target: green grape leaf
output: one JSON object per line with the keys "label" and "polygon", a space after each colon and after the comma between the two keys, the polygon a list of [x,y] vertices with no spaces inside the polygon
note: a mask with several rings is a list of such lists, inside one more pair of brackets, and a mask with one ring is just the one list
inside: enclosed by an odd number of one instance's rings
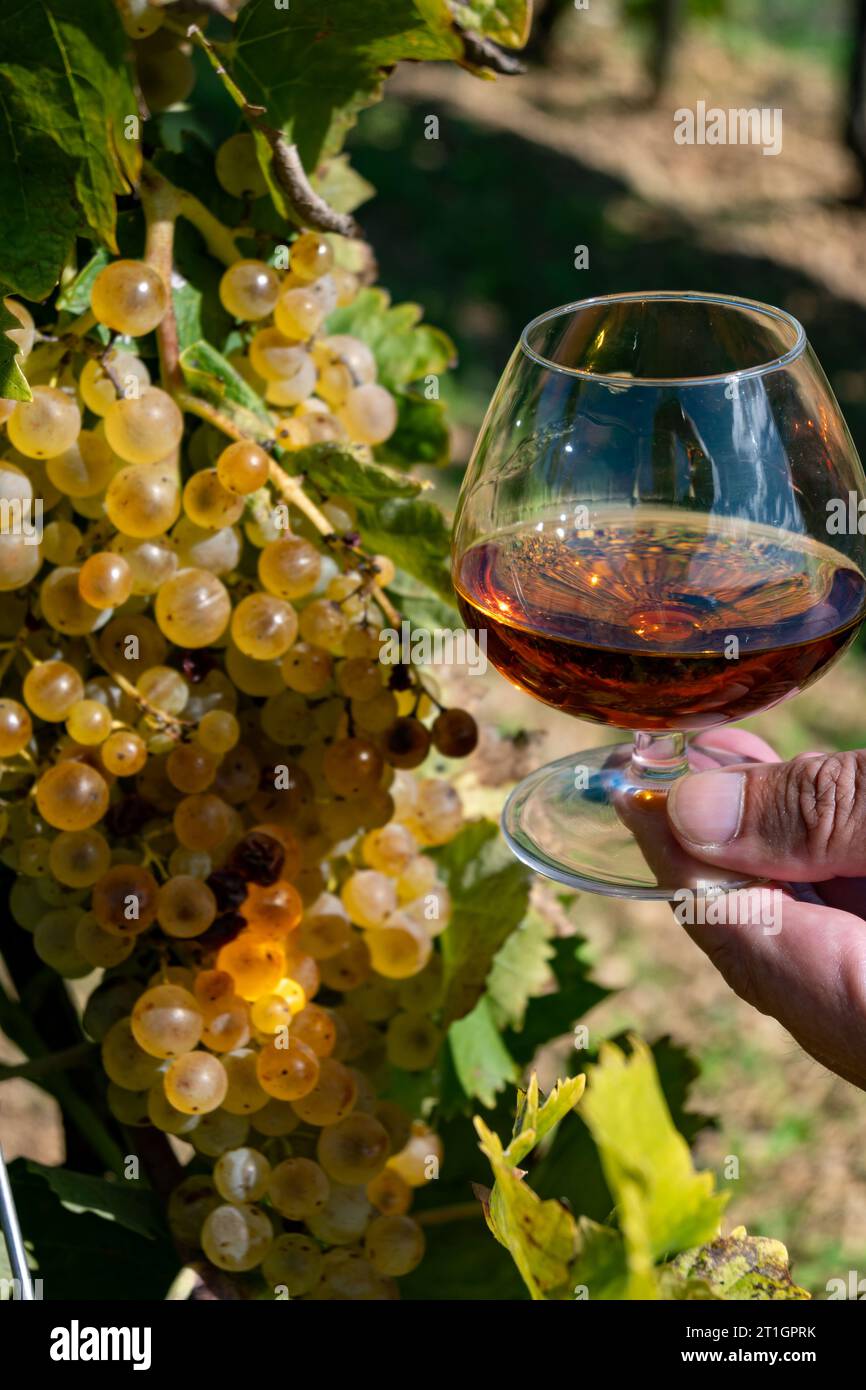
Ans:
{"label": "green grape leaf", "polygon": [[[695,1281],[701,1281],[709,1288],[710,1295],[728,1300],[804,1300],[810,1298],[809,1292],[794,1283],[790,1270],[788,1251],[781,1241],[765,1237],[749,1237],[741,1226],[726,1237],[721,1237],[700,1248],[686,1251],[676,1257],[664,1271],[663,1282],[667,1297],[680,1297],[684,1294],[677,1288],[683,1280],[688,1288]],[[695,1297],[696,1290],[685,1295]]]}
{"label": "green grape leaf", "polygon": [[362,503],[358,512],[358,529],[367,548],[375,553],[386,554],[401,568],[425,584],[447,602],[454,598],[448,566],[450,551],[450,528],[438,506],[433,502],[420,499],[393,498],[375,506]]}
{"label": "green grape leaf", "polygon": [[463,623],[456,608],[430,593],[429,589],[404,571],[398,568],[394,579],[388,589],[404,619],[410,622],[412,630],[430,631],[435,630],[459,631]]}
{"label": "green grape leaf", "polygon": [[391,437],[376,448],[376,455],[381,461],[399,467],[409,467],[417,465],[440,466],[448,464],[450,456],[450,439],[444,403],[438,400],[427,400],[413,393],[398,392],[396,399],[398,410],[397,426]]}
{"label": "green grape leaf", "polygon": [[129,45],[111,0],[36,0],[31,4],[18,6],[4,17],[2,54],[0,58],[0,280],[33,301],[43,299],[56,283],[77,233],[89,232],[110,250],[115,250],[116,195],[128,191],[139,175],[140,153],[137,141],[124,138],[129,117],[137,119],[137,103],[125,57]]}
{"label": "green grape leaf", "polygon": [[117,1223],[126,1229],[148,1238],[159,1237],[164,1231],[164,1223],[157,1197],[148,1189],[136,1186],[122,1179],[108,1180],[94,1175],[74,1173],[62,1167],[50,1167],[28,1160],[27,1171],[42,1178],[67,1209],[75,1211],[86,1211]]}
{"label": "green grape leaf", "polygon": [[73,278],[64,287],[57,297],[56,307],[77,316],[89,309],[92,286],[100,271],[109,263],[110,255],[105,249],[99,248]]}
{"label": "green grape leaf", "polygon": [[507,1051],[495,1023],[487,997],[483,996],[472,1011],[451,1024],[447,1036],[455,1072],[466,1097],[479,1099],[482,1104],[490,1108],[494,1107],[496,1096],[506,1085],[515,1081],[517,1076],[516,1064]]}
{"label": "green grape leaf", "polygon": [[712,1116],[686,1108],[689,1098],[689,1090],[700,1075],[700,1066],[687,1049],[674,1042],[668,1035],[653,1042],[652,1051],[664,1096],[676,1127],[690,1145],[700,1133],[707,1128],[715,1127],[716,1122]]}
{"label": "green grape leaf", "polygon": [[359,338],[367,343],[376,358],[379,382],[394,392],[408,384],[429,377],[438,377],[456,362],[456,349],[450,338],[441,330],[421,322],[423,311],[419,305],[409,302],[391,306],[386,290],[369,287],[361,290],[352,303],[332,311],[327,320],[327,333],[345,333]]}
{"label": "green grape leaf", "polygon": [[549,994],[537,994],[528,1001],[518,1030],[510,1033],[507,1040],[509,1048],[521,1063],[529,1063],[539,1047],[568,1032],[592,1008],[608,995],[608,991],[588,978],[589,967],[585,960],[586,947],[583,940],[565,936],[552,943],[551,965],[557,988]]}
{"label": "green grape leaf", "polygon": [[532,17],[532,0],[416,0],[417,9],[433,26],[443,14],[464,29],[475,32],[505,47],[522,48],[528,40]]}
{"label": "green grape leaf", "polygon": [[509,1025],[519,1028],[531,998],[542,993],[551,978],[551,961],[555,951],[552,943],[553,923],[531,907],[524,919],[508,937],[495,956],[486,983],[486,990],[494,1020],[501,1030]]}
{"label": "green grape leaf", "polygon": [[42,1280],[42,1297],[49,1302],[86,1299],[116,1301],[162,1300],[177,1270],[178,1259],[164,1226],[158,1239],[90,1210],[72,1210],[47,1186],[47,1171],[29,1171],[30,1165],[19,1158],[9,1168],[20,1222],[32,1259],[34,1277]]}
{"label": "green grape leaf", "polygon": [[440,938],[445,973],[444,978],[443,1017],[447,1024],[468,1014],[481,997],[495,956],[506,939],[522,920],[528,907],[530,874],[507,850],[494,823],[480,819],[468,825],[448,844],[438,851],[436,856],[451,895],[452,913],[448,926]]}
{"label": "green grape leaf", "polygon": [[577,1255],[571,1267],[569,1281],[575,1298],[581,1296],[603,1301],[622,1300],[628,1296],[629,1274],[625,1244],[621,1232],[582,1215],[577,1221]]}
{"label": "green grape leaf", "polygon": [[21,324],[6,306],[4,293],[0,287],[0,398],[26,401],[32,399],[29,385],[21,369],[17,355],[18,349],[14,341],[7,336],[7,330],[20,328]]}
{"label": "green grape leaf", "polygon": [[250,0],[239,16],[233,41],[224,51],[233,75],[249,101],[266,106],[270,124],[280,127],[288,141],[297,145],[303,166],[310,171],[339,151],[359,112],[379,100],[387,73],[399,60],[448,60],[461,58],[464,46],[458,31],[427,23],[410,0],[366,0],[360,7],[355,0],[293,0],[289,8],[276,8],[272,0]]}
{"label": "green grape leaf", "polygon": [[498,1241],[509,1250],[533,1300],[569,1297],[570,1269],[577,1245],[577,1228],[575,1218],[563,1205],[554,1200],[542,1201],[525,1181],[522,1173],[515,1167],[497,1135],[476,1116],[475,1123],[482,1151],[488,1158],[496,1181],[485,1210],[488,1226]]}
{"label": "green grape leaf", "polygon": [[629,1297],[657,1297],[654,1264],[716,1237],[727,1197],[715,1193],[712,1173],[695,1173],[687,1143],[675,1129],[661,1089],[652,1053],[642,1041],[633,1038],[631,1056],[609,1042],[601,1046],[598,1064],[590,1067],[588,1089],[580,1110],[598,1147],[607,1184],[613,1196],[626,1247],[629,1269]]}
{"label": "green grape leaf", "polygon": [[316,191],[336,212],[351,213],[375,195],[375,188],[350,164],[348,154],[342,153],[321,163],[311,181]]}
{"label": "green grape leaf", "polygon": [[200,234],[187,222],[181,219],[176,227],[174,253],[174,273],[172,279],[172,295],[181,350],[200,340],[223,343],[233,329],[233,319],[225,312],[219,297],[219,286],[224,268],[205,252]]}
{"label": "green grape leaf", "polygon": [[[477,1219],[431,1225],[425,1228],[426,1246],[424,1257],[419,1266],[409,1275],[400,1279],[400,1295],[402,1301],[518,1301],[527,1299],[526,1290],[508,1251],[487,1236],[483,1228],[483,1212],[479,1202]],[[463,1202],[471,1198],[462,1194]]]}
{"label": "green grape leaf", "polygon": [[363,449],[356,446],[319,443],[283,455],[283,463],[293,465],[292,471],[304,475],[323,493],[330,495],[349,496],[358,502],[377,503],[392,498],[411,498],[420,491],[422,485],[418,481],[372,462],[365,458]]}
{"label": "green grape leaf", "polygon": [[254,390],[225,358],[203,339],[190,344],[181,352],[179,360],[184,377],[191,391],[215,405],[241,429],[255,438],[268,439],[272,437],[273,429],[266,407]]}

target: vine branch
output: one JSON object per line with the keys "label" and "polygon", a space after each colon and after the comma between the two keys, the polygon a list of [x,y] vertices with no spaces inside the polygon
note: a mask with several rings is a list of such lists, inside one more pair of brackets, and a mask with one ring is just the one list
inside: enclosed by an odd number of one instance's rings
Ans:
{"label": "vine branch", "polygon": [[217,75],[253,130],[264,138],[271,150],[273,176],[286,198],[293,214],[299,225],[336,233],[348,237],[358,237],[363,234],[351,214],[338,212],[313,188],[304,168],[296,144],[288,142],[282,132],[265,121],[267,108],[250,102],[222,63],[217,52],[198,25],[192,24],[187,31],[187,36],[201,48],[208,58]]}
{"label": "vine branch", "polygon": [[70,1070],[89,1060],[96,1050],[95,1045],[89,1042],[83,1042],[55,1052],[39,1056],[18,1064],[0,1066],[0,1081],[15,1079],[35,1080],[59,1071]]}

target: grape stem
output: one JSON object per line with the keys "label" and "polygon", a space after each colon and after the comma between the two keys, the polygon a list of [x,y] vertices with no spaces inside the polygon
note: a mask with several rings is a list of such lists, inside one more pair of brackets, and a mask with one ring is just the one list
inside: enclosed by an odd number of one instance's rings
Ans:
{"label": "grape stem", "polygon": [[217,51],[197,25],[193,24],[187,29],[187,36],[203,50],[227,91],[255,132],[267,142],[272,154],[272,176],[287,200],[289,214],[298,225],[356,238],[363,234],[351,214],[338,212],[312,187],[295,144],[288,142],[281,131],[265,122],[267,108],[250,103],[222,62]]}
{"label": "grape stem", "polygon": [[161,376],[164,388],[173,395],[184,383],[179,361],[179,338],[172,296],[173,252],[175,223],[180,210],[178,191],[159,176],[146,171],[142,179],[140,192],[146,220],[145,262],[160,275],[167,293],[168,306],[158,326],[157,336]]}
{"label": "grape stem", "polygon": [[181,737],[182,729],[195,727],[193,722],[170,714],[150,704],[126,676],[108,666],[102,658],[94,639],[90,636],[86,641],[92,658],[129,697],[133,700],[146,716],[160,728],[168,731],[167,726],[172,726],[171,731],[175,738]]}
{"label": "grape stem", "polygon": [[414,1214],[414,1219],[419,1225],[430,1226],[477,1218],[483,1215],[483,1207],[476,1201],[471,1203],[460,1203],[433,1209]]}
{"label": "grape stem", "polygon": [[31,634],[31,630],[25,625],[20,630],[0,659],[0,687],[10,666],[15,658],[23,648],[28,638]]}
{"label": "grape stem", "polygon": [[[297,507],[312,523],[327,541],[331,543],[338,539],[335,535],[333,526],[327,517],[305,493],[299,480],[286,473],[273,458],[270,463],[269,477],[275,488],[287,502]],[[400,615],[383,591],[378,591],[371,594],[375,602],[392,625],[399,628],[401,619]]]}
{"label": "grape stem", "polygon": [[155,189],[162,189],[166,198],[171,195],[174,217],[180,216],[191,223],[202,236],[209,254],[226,266],[230,265],[242,257],[236,243],[240,232],[233,231],[224,225],[195,195],[174,185],[147,160],[143,167],[140,193],[147,213],[146,199]]}

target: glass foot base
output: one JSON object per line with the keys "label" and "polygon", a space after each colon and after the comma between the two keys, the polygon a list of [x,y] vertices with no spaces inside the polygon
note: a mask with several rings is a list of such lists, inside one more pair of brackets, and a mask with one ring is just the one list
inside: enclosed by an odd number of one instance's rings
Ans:
{"label": "glass foot base", "polygon": [[[573,754],[539,769],[516,786],[503,809],[502,828],[508,845],[517,858],[542,875],[572,887],[608,896],[671,901],[680,889],[740,888],[757,882],[689,857],[670,832],[665,807],[668,784],[635,773],[631,742]],[[749,760],[704,745],[687,751],[690,769],[695,771]]]}

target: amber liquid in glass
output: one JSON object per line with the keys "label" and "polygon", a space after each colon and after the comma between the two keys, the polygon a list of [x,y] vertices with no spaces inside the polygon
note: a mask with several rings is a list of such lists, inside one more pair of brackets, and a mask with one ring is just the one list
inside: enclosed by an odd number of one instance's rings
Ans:
{"label": "amber liquid in glass", "polygon": [[804,535],[742,520],[669,509],[616,509],[585,530],[576,529],[564,507],[547,520],[523,523],[470,547],[460,559],[454,581],[466,627],[487,631],[487,656],[506,677],[535,697],[574,716],[623,728],[693,730],[738,719],[770,707],[815,680],[852,640],[866,612],[866,578],[840,551]]}

